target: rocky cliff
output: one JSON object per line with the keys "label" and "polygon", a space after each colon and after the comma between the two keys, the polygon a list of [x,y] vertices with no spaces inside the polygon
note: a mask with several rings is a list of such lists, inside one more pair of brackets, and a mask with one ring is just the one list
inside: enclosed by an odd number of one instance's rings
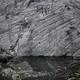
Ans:
{"label": "rocky cliff", "polygon": [[60,56],[64,55],[71,56],[79,56],[80,54],[80,4],[79,6],[80,2],[79,0],[0,0],[0,43],[2,48],[2,46],[4,47],[8,50],[9,50],[12,55],[15,53],[16,55],[21,56],[30,55],[34,55],[39,56],[37,55],[52,56]]}

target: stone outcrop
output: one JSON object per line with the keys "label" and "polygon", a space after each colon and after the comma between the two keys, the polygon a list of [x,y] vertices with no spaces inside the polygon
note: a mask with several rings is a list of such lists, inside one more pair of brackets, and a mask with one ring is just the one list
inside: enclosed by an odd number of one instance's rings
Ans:
{"label": "stone outcrop", "polygon": [[[49,56],[60,56],[64,55],[71,56],[79,56],[80,54],[80,17],[80,7],[79,5],[80,1],[78,0],[41,0],[12,0],[8,2],[10,3],[5,2],[5,0],[2,0],[4,5],[0,10],[2,10],[0,13],[0,44],[1,44],[7,48],[9,50],[14,50],[15,53],[19,56],[19,55],[22,56],[36,55],[36,56],[40,55]],[[0,5],[1,7],[1,3]]]}

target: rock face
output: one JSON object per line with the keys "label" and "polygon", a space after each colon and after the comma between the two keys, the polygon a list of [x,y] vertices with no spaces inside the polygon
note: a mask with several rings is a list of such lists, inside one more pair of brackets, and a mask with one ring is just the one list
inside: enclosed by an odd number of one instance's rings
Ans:
{"label": "rock face", "polygon": [[[49,56],[60,56],[64,55],[71,56],[79,56],[80,54],[80,20],[80,4],[79,6],[80,1],[78,0],[41,0],[9,0],[11,1],[5,0],[1,0],[0,3],[1,8],[0,11],[0,44],[6,47],[7,49],[12,50],[19,56],[27,56],[32,55],[36,56],[40,55]],[[2,7],[2,2],[4,4]],[[9,3],[6,2],[8,1]]]}
{"label": "rock face", "polygon": [[42,57],[31,56],[21,57],[23,56],[19,57],[21,56],[14,58],[13,60],[6,64],[0,64],[0,79],[3,80],[45,80],[43,79],[48,80],[74,80],[72,79],[77,80],[79,80],[80,76],[80,62],[79,58],[67,57],[49,57],[51,56],[45,57],[44,56]]}

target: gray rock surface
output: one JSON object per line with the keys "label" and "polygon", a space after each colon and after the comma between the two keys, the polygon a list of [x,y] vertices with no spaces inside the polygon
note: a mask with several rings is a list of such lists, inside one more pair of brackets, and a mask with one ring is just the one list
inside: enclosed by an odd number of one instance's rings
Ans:
{"label": "gray rock surface", "polygon": [[[39,56],[37,55],[52,56],[59,56],[67,54],[65,55],[69,56],[79,56],[80,50],[80,4],[79,6],[80,1],[78,0],[8,0],[0,0],[0,37],[0,44],[7,48],[9,51],[10,49],[13,56],[14,54],[15,53],[19,56],[25,56],[34,55]],[[12,49],[13,51],[14,53],[12,53]]]}

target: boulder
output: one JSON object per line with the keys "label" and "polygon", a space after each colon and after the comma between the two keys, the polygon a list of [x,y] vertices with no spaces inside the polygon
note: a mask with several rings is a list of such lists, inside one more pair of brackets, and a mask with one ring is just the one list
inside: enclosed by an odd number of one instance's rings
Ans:
{"label": "boulder", "polygon": [[[9,49],[10,49],[10,46],[13,46],[14,50],[15,51],[17,56],[27,56],[31,55],[36,56],[42,55],[47,56],[64,56],[62,55],[71,56],[79,56],[80,40],[80,21],[80,7],[79,5],[80,1],[78,0],[57,0],[51,1],[47,0],[43,1],[42,0],[39,2],[40,1],[35,1],[30,4],[28,8],[27,5],[29,1],[23,0],[25,1],[20,1],[16,3],[16,7],[13,6],[15,4],[9,6],[12,6],[10,9],[10,10],[12,14],[14,9],[20,13],[17,15],[10,14],[8,19],[3,18],[5,15],[0,16],[0,22],[2,19],[2,22],[0,24],[1,27],[0,32],[0,43]],[[32,23],[29,23],[30,22]]]}

